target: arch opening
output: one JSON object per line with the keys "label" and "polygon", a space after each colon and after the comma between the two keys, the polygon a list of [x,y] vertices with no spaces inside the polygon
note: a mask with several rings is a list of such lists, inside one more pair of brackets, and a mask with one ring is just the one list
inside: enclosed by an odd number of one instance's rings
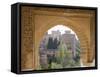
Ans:
{"label": "arch opening", "polygon": [[40,67],[38,68],[43,69],[55,69],[64,68],[68,68],[81,67],[82,65],[80,59],[81,58],[80,55],[81,50],[79,38],[78,37],[74,31],[68,27],[63,25],[57,25],[53,27],[48,30],[44,35],[40,42],[39,49],[39,62],[40,66],[39,64]]}

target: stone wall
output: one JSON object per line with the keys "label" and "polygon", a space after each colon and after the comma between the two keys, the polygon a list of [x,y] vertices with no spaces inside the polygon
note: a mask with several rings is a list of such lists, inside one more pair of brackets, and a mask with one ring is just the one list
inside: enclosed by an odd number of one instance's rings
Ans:
{"label": "stone wall", "polygon": [[[42,8],[32,7],[27,7],[23,6],[22,9],[21,17],[22,21],[22,35],[21,54],[21,65],[22,69],[33,69],[33,70],[38,68],[39,66],[39,48],[40,42],[44,35],[47,31],[49,29],[57,25],[63,25],[68,27],[72,29],[77,35],[80,41],[81,48],[82,50],[81,57],[83,65],[89,66],[92,62],[94,58],[95,51],[94,47],[95,49],[95,32],[94,28],[95,24],[94,25],[95,21],[93,19],[95,18],[95,14],[94,11],[89,10],[69,9],[49,8],[51,9],[40,7]],[[28,38],[25,37],[27,36]]]}

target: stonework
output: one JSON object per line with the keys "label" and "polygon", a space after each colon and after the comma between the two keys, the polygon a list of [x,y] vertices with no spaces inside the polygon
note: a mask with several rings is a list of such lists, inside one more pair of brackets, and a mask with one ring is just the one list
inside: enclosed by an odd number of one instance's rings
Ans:
{"label": "stonework", "polygon": [[[72,55],[71,59],[72,58],[73,60],[76,56],[76,50],[78,45],[79,47],[79,52],[81,52],[80,44],[78,38],[76,38],[76,35],[71,33],[71,31],[70,30],[66,30],[65,33],[61,34],[62,33],[58,30],[56,31],[52,31],[51,34],[48,34],[48,31],[45,36],[44,34],[44,37],[43,37],[39,47],[39,52],[40,60],[40,64],[44,67],[42,68],[48,67],[48,56],[51,56],[49,55],[57,57],[55,56],[58,54],[59,50],[62,50],[59,48],[63,47],[64,47],[64,48],[66,51],[67,53],[69,50],[70,55]],[[52,40],[53,42],[56,38],[58,42],[59,41],[60,44],[59,45],[56,49],[51,48],[53,49],[48,49],[47,46],[50,38],[52,38]]]}
{"label": "stonework", "polygon": [[[94,17],[95,19],[95,15],[94,12],[87,10],[82,10],[76,9],[78,10],[66,9],[62,9],[50,8],[50,10],[49,10],[46,8],[42,8],[38,9],[37,7],[33,8],[31,7],[27,7],[23,6],[21,16],[22,26],[21,30],[22,28],[21,36],[22,34],[21,41],[22,41],[21,44],[21,62],[22,70],[27,69],[33,69],[33,70],[38,68],[39,66],[39,47],[41,40],[46,32],[47,32],[47,30],[56,25],[62,24],[63,25],[67,26],[73,30],[77,35],[80,41],[80,45],[82,50],[81,55],[81,57],[83,65],[88,66],[93,62],[95,51],[95,34],[94,35],[95,31],[94,27],[95,25],[95,21],[91,20],[91,16],[93,20]],[[57,12],[60,11],[62,12]]]}

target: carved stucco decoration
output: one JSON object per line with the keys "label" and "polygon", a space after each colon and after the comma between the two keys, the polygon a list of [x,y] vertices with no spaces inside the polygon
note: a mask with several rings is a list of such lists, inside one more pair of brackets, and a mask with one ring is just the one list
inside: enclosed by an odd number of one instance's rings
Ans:
{"label": "carved stucco decoration", "polygon": [[60,24],[68,27],[72,29],[77,35],[80,41],[81,49],[81,58],[83,65],[88,66],[93,62],[95,52],[95,44],[94,46],[95,40],[95,28],[94,30],[95,23],[93,19],[95,18],[94,12],[92,11],[86,10],[74,9],[68,9],[50,8],[51,9],[40,7],[42,8],[32,7],[27,7],[23,6],[21,12],[21,22],[22,20],[21,27],[21,66],[22,68],[20,69],[24,70],[33,69],[33,70],[38,69],[39,65],[39,44],[43,36],[47,30],[54,26],[58,25]]}

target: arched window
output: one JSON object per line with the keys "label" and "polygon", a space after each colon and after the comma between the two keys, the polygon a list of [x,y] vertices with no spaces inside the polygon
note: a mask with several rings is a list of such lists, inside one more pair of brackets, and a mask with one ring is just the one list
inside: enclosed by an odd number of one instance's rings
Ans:
{"label": "arched window", "polygon": [[70,28],[63,25],[57,25],[51,28],[46,32],[41,40],[39,48],[40,65],[40,69],[53,69],[66,68],[77,67],[81,66],[80,55],[81,48],[80,47],[80,42],[75,32],[71,29]]}

